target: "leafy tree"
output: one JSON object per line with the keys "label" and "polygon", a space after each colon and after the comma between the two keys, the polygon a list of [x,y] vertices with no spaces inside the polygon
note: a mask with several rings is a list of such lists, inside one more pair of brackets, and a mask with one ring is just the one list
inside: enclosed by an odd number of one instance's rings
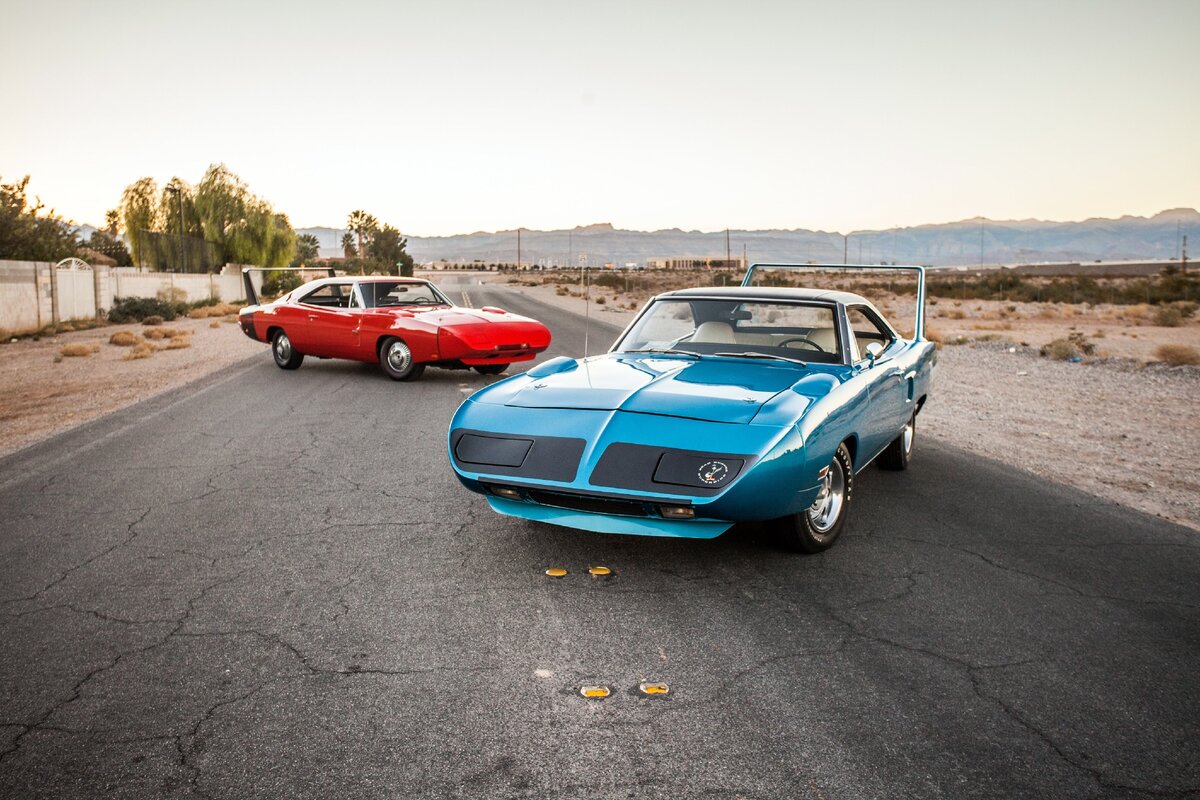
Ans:
{"label": "leafy tree", "polygon": [[252,264],[269,269],[284,267],[292,261],[296,245],[296,236],[286,215],[275,213],[265,201],[255,200],[247,205],[243,217],[232,225],[227,232],[226,247],[235,263]]}
{"label": "leafy tree", "polygon": [[143,232],[157,229],[158,216],[157,185],[153,178],[144,177],[127,186],[123,191],[119,209],[131,247],[135,263],[142,265],[146,263],[147,245]]}
{"label": "leafy tree", "polygon": [[296,242],[296,255],[291,266],[299,266],[303,264],[316,259],[319,254],[319,240],[314,234],[304,234],[297,237]]}
{"label": "leafy tree", "polygon": [[195,203],[204,238],[222,245],[223,255],[227,260],[231,255],[226,246],[232,229],[245,217],[248,203],[254,199],[245,184],[222,163],[209,166],[197,187]]}
{"label": "leafy tree", "polygon": [[39,200],[32,208],[28,204],[26,193],[29,177],[25,176],[20,182],[12,184],[0,184],[0,258],[41,261],[57,261],[75,254],[78,246],[76,235],[68,225],[51,211],[39,216],[43,207]]}
{"label": "leafy tree", "polygon": [[348,215],[348,228],[357,233],[358,245],[357,251],[360,257],[364,258],[368,255],[363,243],[369,243],[371,236],[378,230],[379,226],[377,219],[363,210],[355,210]]}
{"label": "leafy tree", "polygon": [[373,235],[371,242],[371,257],[368,261],[376,263],[381,271],[390,274],[412,275],[414,263],[412,257],[406,252],[407,240],[398,230],[390,225],[385,225]]}
{"label": "leafy tree", "polygon": [[357,256],[357,250],[355,246],[355,241],[353,233],[348,231],[343,236],[341,240],[341,245],[343,249],[344,258],[349,259]]}
{"label": "leafy tree", "polygon": [[222,163],[209,166],[195,190],[177,177],[167,186],[179,188],[178,194],[165,190],[160,195],[152,178],[143,178],[126,188],[122,200],[122,216],[138,262],[145,263],[141,231],[150,230],[178,234],[180,230],[180,203],[183,211],[183,234],[209,242],[217,248],[217,261],[254,265],[266,268],[281,268],[295,258],[296,236],[285,215],[275,212],[270,204],[251,193],[245,183]]}

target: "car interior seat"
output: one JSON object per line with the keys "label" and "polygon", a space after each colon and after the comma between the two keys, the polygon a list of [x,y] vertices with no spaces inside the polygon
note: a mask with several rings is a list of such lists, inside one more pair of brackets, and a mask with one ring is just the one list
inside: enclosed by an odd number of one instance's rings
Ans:
{"label": "car interior seat", "polygon": [[690,338],[690,342],[702,342],[707,343],[730,344],[735,342],[733,330],[727,322],[711,320],[703,323],[697,327]]}

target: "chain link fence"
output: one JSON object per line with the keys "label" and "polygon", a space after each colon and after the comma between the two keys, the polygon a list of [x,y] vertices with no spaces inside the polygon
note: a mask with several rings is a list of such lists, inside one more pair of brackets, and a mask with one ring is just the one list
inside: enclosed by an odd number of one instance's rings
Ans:
{"label": "chain link fence", "polygon": [[136,266],[157,271],[170,271],[180,273],[201,273],[218,271],[223,264],[219,245],[201,238],[161,232],[141,230],[132,256]]}

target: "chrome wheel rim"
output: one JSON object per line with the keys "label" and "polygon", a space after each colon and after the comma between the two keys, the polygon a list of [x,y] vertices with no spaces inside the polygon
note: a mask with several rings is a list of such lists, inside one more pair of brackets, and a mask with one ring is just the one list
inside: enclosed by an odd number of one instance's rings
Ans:
{"label": "chrome wheel rim", "polygon": [[834,527],[839,518],[845,500],[845,475],[840,461],[836,457],[830,465],[822,482],[821,488],[816,499],[807,512],[810,524],[817,534],[826,534]]}
{"label": "chrome wheel rim", "polygon": [[276,337],[274,346],[276,357],[278,361],[283,362],[287,361],[290,357],[292,350],[289,340],[285,334],[281,334]]}
{"label": "chrome wheel rim", "polygon": [[902,433],[903,439],[903,446],[905,454],[911,453],[915,430],[915,421],[910,418],[910,420],[906,425]]}
{"label": "chrome wheel rim", "polygon": [[397,341],[390,344],[386,353],[386,358],[389,368],[396,373],[404,373],[408,369],[412,362],[411,350],[402,342]]}

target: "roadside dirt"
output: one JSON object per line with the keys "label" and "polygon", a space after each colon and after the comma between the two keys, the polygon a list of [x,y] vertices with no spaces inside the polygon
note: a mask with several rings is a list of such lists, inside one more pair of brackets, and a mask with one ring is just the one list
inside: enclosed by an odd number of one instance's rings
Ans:
{"label": "roadside dirt", "polygon": [[[184,319],[149,328],[136,324],[110,326],[0,344],[0,456],[10,452],[225,367],[266,350],[266,346],[249,340],[236,324],[218,319],[219,327],[212,328],[213,319]],[[111,335],[125,331],[138,341],[163,348],[174,339],[147,340],[143,332],[157,329],[187,330],[191,347],[158,350],[145,359],[123,360],[134,348],[109,344]],[[62,357],[62,348],[74,345],[96,350],[87,356]]]}

